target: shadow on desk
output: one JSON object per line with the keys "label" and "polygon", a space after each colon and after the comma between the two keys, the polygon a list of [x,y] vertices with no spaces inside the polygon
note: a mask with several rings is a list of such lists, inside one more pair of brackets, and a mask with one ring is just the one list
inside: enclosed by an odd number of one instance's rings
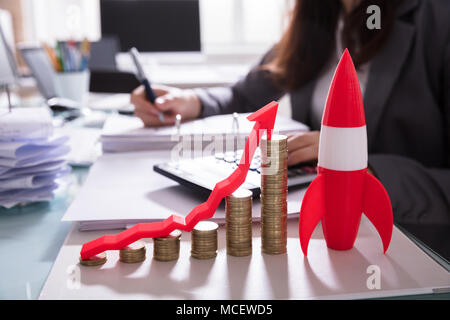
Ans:
{"label": "shadow on desk", "polygon": [[[183,279],[177,276],[177,265],[179,265],[179,261],[162,262],[151,258],[149,252],[147,252],[147,261],[151,260],[148,272],[144,277],[132,277],[138,270],[143,267],[143,264],[126,264],[118,261],[111,267],[115,269],[115,274],[124,280],[116,282],[107,282],[104,277],[109,277],[112,270],[100,267],[92,268],[80,268],[80,279],[83,286],[94,286],[107,284],[108,288],[113,290],[119,294],[133,294],[154,295],[161,299],[171,298],[172,299],[195,299],[195,296],[190,292],[200,288],[206,284],[211,270],[214,267],[215,259],[205,260],[198,260],[193,258],[189,258],[189,276]],[[99,275],[95,277],[85,276],[93,270]],[[164,280],[163,285],[154,279]]]}

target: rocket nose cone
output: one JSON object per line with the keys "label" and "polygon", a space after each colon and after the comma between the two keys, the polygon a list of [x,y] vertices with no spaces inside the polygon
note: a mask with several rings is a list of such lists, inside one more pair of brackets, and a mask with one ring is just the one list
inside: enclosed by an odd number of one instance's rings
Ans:
{"label": "rocket nose cone", "polygon": [[363,102],[359,83],[353,62],[347,49],[346,48],[339,62],[330,86],[323,115],[322,122],[323,125],[335,127],[359,127],[365,125],[365,119]]}

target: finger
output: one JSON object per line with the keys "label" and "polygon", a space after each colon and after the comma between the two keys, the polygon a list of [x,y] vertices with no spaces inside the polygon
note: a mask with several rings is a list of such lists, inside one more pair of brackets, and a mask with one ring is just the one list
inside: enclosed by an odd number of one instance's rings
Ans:
{"label": "finger", "polygon": [[[172,112],[171,108],[172,104],[172,98],[163,96],[158,98],[160,103],[162,100],[163,108],[161,109],[169,109],[164,111],[155,107],[161,105],[161,103],[159,105],[155,100],[155,104],[152,104],[146,101],[146,105],[142,104],[138,105],[135,110],[135,114],[141,118],[150,119],[152,123],[151,126],[163,125],[167,125],[174,124],[176,119],[176,112]],[[154,117],[158,117],[158,120],[155,124]],[[146,114],[149,117],[145,117]]]}
{"label": "finger", "polygon": [[165,112],[169,112],[176,108],[176,102],[174,97],[170,94],[167,94],[157,98],[155,101],[155,107],[160,111]]}
{"label": "finger", "polygon": [[146,127],[157,127],[165,125],[165,123],[163,123],[160,121],[158,116],[152,114],[144,113],[137,111],[135,111],[135,115],[141,119]]}
{"label": "finger", "polygon": [[152,90],[153,90],[157,98],[158,97],[164,95],[168,93],[168,91],[164,89],[154,88],[156,87],[152,86]]}
{"label": "finger", "polygon": [[174,114],[164,114],[164,124],[169,125],[171,125],[175,124],[176,120],[176,115]]}
{"label": "finger", "polygon": [[311,145],[304,148],[301,148],[296,150],[288,155],[288,166],[294,165],[299,163],[306,162],[314,160],[316,160],[318,155],[318,150],[317,145]]}
{"label": "finger", "polygon": [[145,98],[139,95],[136,95],[132,94],[130,99],[131,105],[132,103],[135,107],[135,111],[136,110],[142,113],[145,113],[153,115],[158,115],[159,111],[154,105]]}
{"label": "finger", "polygon": [[315,143],[314,135],[308,132],[306,133],[295,134],[294,136],[288,137],[288,143],[287,141],[288,151],[291,152],[301,148],[304,148]]}

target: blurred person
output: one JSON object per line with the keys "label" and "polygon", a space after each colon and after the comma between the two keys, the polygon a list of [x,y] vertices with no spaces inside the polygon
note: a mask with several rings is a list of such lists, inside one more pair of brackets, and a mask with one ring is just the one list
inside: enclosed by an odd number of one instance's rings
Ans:
{"label": "blurred person", "polygon": [[[289,165],[316,160],[318,155],[319,133],[322,113],[333,74],[343,50],[348,47],[356,68],[364,101],[368,134],[369,171],[377,176],[387,189],[394,209],[394,220],[401,223],[450,225],[450,19],[450,0],[297,0],[289,25],[282,37],[243,78],[230,87],[202,88],[185,90],[155,85],[154,90],[158,97],[154,105],[146,100],[143,86],[137,88],[132,92],[131,101],[135,106],[135,113],[148,127],[174,124],[176,114],[181,114],[184,121],[207,116],[237,112],[252,112],[271,101],[280,99],[284,94],[290,93],[292,118],[310,126],[311,132],[292,135],[288,137]],[[381,15],[381,29],[369,29],[366,24],[369,15],[366,10],[371,5],[378,5]],[[157,112],[164,112],[166,123],[160,123]]]}

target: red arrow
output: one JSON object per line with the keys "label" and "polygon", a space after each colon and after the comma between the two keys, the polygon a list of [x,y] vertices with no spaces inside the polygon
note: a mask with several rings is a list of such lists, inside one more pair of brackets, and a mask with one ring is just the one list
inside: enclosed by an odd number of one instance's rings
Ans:
{"label": "red arrow", "polygon": [[143,238],[149,238],[162,237],[166,236],[176,229],[187,231],[191,231],[199,221],[213,217],[218,206],[223,198],[232,193],[242,185],[245,180],[256,149],[260,142],[260,138],[266,129],[268,139],[271,139],[272,132],[279,103],[271,102],[246,118],[250,121],[256,121],[256,122],[247,140],[244,151],[239,165],[236,169],[230,176],[216,184],[207,201],[197,206],[185,217],[173,215],[162,221],[150,223],[140,223],[116,235],[105,235],[99,238],[86,243],[83,246],[80,253],[82,259],[87,259],[107,250],[119,250],[136,241]]}

